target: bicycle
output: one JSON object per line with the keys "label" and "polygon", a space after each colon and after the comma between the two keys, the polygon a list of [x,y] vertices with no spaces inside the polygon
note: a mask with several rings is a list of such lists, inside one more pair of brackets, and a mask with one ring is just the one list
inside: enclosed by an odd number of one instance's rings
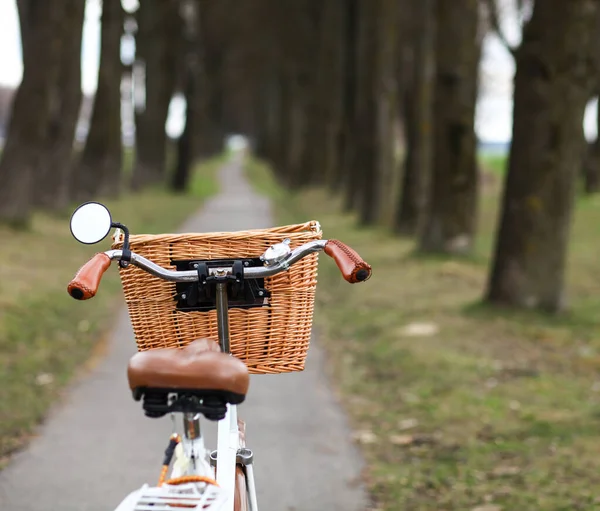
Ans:
{"label": "bicycle", "polygon": [[[102,276],[115,260],[124,271],[134,266],[153,278],[168,283],[169,300],[174,303],[171,315],[182,317],[193,310],[192,320],[216,314],[217,339],[200,338],[192,340],[186,338],[176,347],[145,346],[132,357],[128,366],[129,385],[134,399],[141,402],[146,415],[153,418],[181,415],[180,433],[175,431],[169,440],[157,486],[145,485],[127,496],[115,511],[165,510],[175,508],[232,511],[258,511],[253,465],[254,453],[246,446],[245,423],[238,419],[237,408],[244,400],[249,386],[249,373],[258,371],[233,354],[235,350],[230,333],[230,310],[274,308],[273,289],[264,281],[286,272],[313,253],[315,277],[316,273],[316,253],[323,251],[334,259],[346,280],[351,283],[363,282],[371,277],[371,267],[351,248],[336,240],[314,239],[291,249],[290,237],[271,245],[258,257],[200,258],[170,261],[177,269],[168,269],[132,250],[129,231],[125,225],[113,221],[109,210],[99,202],[89,202],[77,207],[71,218],[71,232],[80,243],[96,244],[107,237],[112,229],[116,229],[114,240],[121,247],[98,253],[82,266],[68,286],[69,295],[78,300],[86,300],[96,296]],[[207,450],[202,436],[201,417],[218,422],[217,450]],[[123,281],[134,301],[140,293],[134,286],[143,278],[139,272]],[[149,314],[133,317],[130,307],[130,315],[140,326],[152,322]],[[297,364],[288,369],[272,366],[263,370],[273,372],[298,369]],[[172,252],[173,237],[158,240]],[[314,231],[320,233],[320,226],[316,222]],[[144,239],[139,248],[149,244]],[[197,236],[209,238],[211,233]],[[268,326],[272,327],[275,320],[271,319]]]}

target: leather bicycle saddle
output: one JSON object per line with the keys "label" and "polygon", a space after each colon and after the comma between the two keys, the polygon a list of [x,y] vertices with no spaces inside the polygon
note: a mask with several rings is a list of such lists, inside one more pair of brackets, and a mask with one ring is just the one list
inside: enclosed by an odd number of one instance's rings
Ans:
{"label": "leather bicycle saddle", "polygon": [[[130,360],[128,367],[128,375],[129,385],[137,401],[144,395],[147,415],[159,417],[170,411],[187,411],[183,409],[166,409],[166,395],[171,394],[197,398],[201,401],[213,401],[217,397],[221,405],[225,403],[239,404],[244,400],[249,384],[249,374],[247,366],[240,360],[230,355],[221,352],[219,345],[214,341],[206,339],[199,339],[182,348],[159,348],[136,353]],[[149,396],[160,397],[161,403],[160,414],[157,408],[153,414],[148,413],[147,401]]]}

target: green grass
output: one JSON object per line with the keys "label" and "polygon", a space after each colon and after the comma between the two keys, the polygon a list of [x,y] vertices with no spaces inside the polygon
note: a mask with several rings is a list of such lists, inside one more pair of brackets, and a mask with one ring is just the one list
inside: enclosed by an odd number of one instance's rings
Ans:
{"label": "green grass", "polygon": [[[296,196],[277,191],[279,223],[311,218],[321,221],[326,238],[339,238],[357,249],[374,267],[372,280],[349,288],[328,258],[320,258],[316,316],[320,344],[327,349],[330,369],[352,423],[356,437],[368,462],[367,481],[377,510],[472,510],[488,504],[490,510],[600,510],[600,460],[597,449],[600,432],[600,199],[584,199],[578,204],[571,241],[568,274],[569,312],[554,318],[531,312],[499,311],[480,305],[497,221],[499,181],[482,197],[479,234],[475,257],[469,260],[415,257],[411,241],[394,237],[383,229],[357,229],[354,216],[339,214],[338,202],[317,189]],[[250,161],[248,173],[261,191],[275,187],[266,166]],[[430,327],[422,336],[411,333],[419,323]]]}
{"label": "green grass", "polygon": [[[80,266],[96,252],[110,248],[110,241],[106,240],[95,246],[80,245],[71,237],[68,217],[59,218],[40,213],[34,215],[31,227],[27,232],[16,232],[0,227],[0,351],[0,467],[9,455],[23,445],[45,415],[50,404],[59,396],[62,389],[86,360],[91,362],[103,351],[101,336],[113,326],[114,313],[121,304],[118,271],[108,271],[93,303],[77,302],[67,295],[66,286]],[[203,199],[216,192],[215,170],[223,162],[219,157],[198,167],[191,183],[192,194],[176,195],[156,189],[106,202],[115,220],[125,223],[133,233],[157,233],[172,230],[200,207]]]}
{"label": "green grass", "polygon": [[479,159],[485,170],[486,170],[497,176],[503,176],[506,172],[506,167],[508,163],[508,159],[507,155],[491,154],[493,153],[487,154],[480,154]]}

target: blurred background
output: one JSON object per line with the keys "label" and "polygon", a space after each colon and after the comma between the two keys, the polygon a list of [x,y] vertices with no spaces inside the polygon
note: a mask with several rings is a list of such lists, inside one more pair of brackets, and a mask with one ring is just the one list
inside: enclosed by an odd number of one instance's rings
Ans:
{"label": "blurred background", "polygon": [[[335,355],[332,369],[369,463],[369,488],[382,509],[487,509],[594,509],[599,463],[591,454],[600,422],[600,329],[600,155],[598,97],[600,90],[600,3],[596,0],[146,0],[3,0],[0,4],[0,268],[0,358],[4,366],[0,458],[20,447],[62,385],[92,350],[119,287],[115,280],[92,319],[71,311],[65,297],[49,299],[85,253],[69,244],[65,215],[77,202],[101,198],[137,232],[172,229],[216,190],[215,175],[230,148],[247,149],[246,176],[274,202],[277,222],[319,217],[329,236],[351,241],[377,270],[360,295],[337,297],[320,290],[326,348]],[[32,321],[32,312],[43,296],[48,319]],[[51,262],[48,253],[68,247],[66,260]],[[53,276],[39,269],[19,274],[21,266],[52,268]],[[336,291],[334,277],[324,270],[321,278]],[[361,398],[374,404],[369,414],[361,405]],[[71,331],[58,321],[71,317]],[[28,403],[15,415],[13,403]]]}

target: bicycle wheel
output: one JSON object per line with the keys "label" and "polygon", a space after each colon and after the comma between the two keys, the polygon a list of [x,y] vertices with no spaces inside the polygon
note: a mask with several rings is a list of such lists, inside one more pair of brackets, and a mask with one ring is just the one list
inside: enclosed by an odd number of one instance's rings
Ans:
{"label": "bicycle wheel", "polygon": [[[248,496],[246,475],[243,466],[237,463],[236,468],[236,480],[234,498],[234,511],[249,511],[249,501]],[[242,448],[246,446],[246,433],[245,422],[238,418],[239,446]]]}
{"label": "bicycle wheel", "polygon": [[248,494],[247,490],[246,475],[242,466],[237,464],[236,469],[236,481],[234,497],[234,511],[249,511]]}

